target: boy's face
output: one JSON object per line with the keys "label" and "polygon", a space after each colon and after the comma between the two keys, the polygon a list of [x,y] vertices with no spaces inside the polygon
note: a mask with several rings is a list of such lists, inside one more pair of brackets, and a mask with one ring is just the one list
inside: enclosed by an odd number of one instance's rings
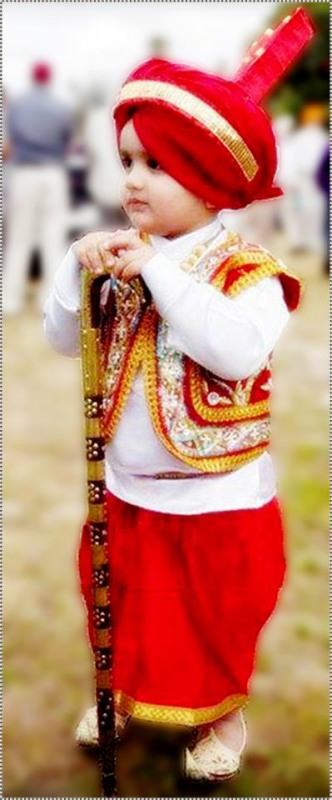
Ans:
{"label": "boy's face", "polygon": [[121,193],[121,201],[124,209],[133,227],[145,232],[165,236],[171,238],[203,226],[209,222],[216,213],[216,208],[208,207],[204,202],[187,190],[167,173],[163,171],[157,162],[148,155],[137,135],[131,119],[122,130],[120,138],[120,156],[124,171]]}

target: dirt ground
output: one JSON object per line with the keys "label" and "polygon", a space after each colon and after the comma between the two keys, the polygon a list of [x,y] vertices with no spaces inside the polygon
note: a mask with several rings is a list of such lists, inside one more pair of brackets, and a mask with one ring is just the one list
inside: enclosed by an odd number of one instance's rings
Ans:
{"label": "dirt ground", "polygon": [[[14,797],[95,797],[101,794],[97,761],[77,748],[72,731],[85,708],[94,703],[93,671],[77,577],[76,560],[79,528],[85,514],[83,438],[80,367],[79,360],[66,359],[53,352],[43,337],[40,315],[35,306],[35,288],[30,284],[26,311],[19,317],[5,320],[5,433],[4,650],[5,712],[4,795]],[[249,743],[240,776],[204,793],[228,797],[328,797],[328,558],[327,509],[328,308],[328,282],[317,259],[309,255],[289,256],[279,236],[270,248],[307,282],[301,310],[292,318],[275,353],[274,452],[287,527],[288,575],[277,611],[261,634],[256,672],[251,685],[251,700],[246,711]],[[157,784],[141,773],[136,786],[129,783],[121,790],[125,796],[158,796]],[[174,794],[172,782],[162,787],[163,796]],[[128,764],[138,744],[128,744]],[[202,788],[191,787],[191,795],[202,794]]]}

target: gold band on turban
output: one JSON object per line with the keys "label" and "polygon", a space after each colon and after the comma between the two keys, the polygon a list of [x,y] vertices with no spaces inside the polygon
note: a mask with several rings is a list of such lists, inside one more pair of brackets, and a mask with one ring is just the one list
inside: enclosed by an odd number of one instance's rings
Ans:
{"label": "gold band on turban", "polygon": [[252,153],[240,135],[224,117],[208,104],[190,92],[170,83],[162,81],[146,80],[134,80],[124,85],[116,102],[116,107],[127,100],[151,99],[162,100],[194,118],[218,138],[229,151],[237,162],[248,181],[254,178],[258,170],[258,164]]}

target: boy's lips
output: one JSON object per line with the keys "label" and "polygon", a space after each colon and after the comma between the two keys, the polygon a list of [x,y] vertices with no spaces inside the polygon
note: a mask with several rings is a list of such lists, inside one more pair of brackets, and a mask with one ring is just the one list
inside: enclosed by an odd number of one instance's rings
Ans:
{"label": "boy's lips", "polygon": [[133,198],[128,201],[127,206],[130,208],[137,209],[147,207],[148,204],[145,202],[141,200],[135,199]]}

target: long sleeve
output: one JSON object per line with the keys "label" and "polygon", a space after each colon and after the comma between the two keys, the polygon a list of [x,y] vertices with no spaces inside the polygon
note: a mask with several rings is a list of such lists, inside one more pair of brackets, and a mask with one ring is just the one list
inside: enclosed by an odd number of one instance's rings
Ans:
{"label": "long sleeve", "polygon": [[80,297],[79,266],[71,246],[56,272],[52,289],[46,300],[43,311],[44,319],[43,324],[45,336],[52,347],[61,354],[77,358],[80,354],[79,330],[80,320]]}
{"label": "long sleeve", "polygon": [[[197,282],[173,261],[158,253],[143,267],[142,276],[150,290],[159,313],[169,324],[169,344],[189,356],[195,361],[221,377],[232,380],[245,378],[257,370],[274,347],[289,317],[280,282],[276,277],[264,279],[235,298],[226,297],[211,285]],[[71,247],[56,273],[52,290],[46,302],[44,310],[44,329],[46,337],[54,349],[67,356],[77,357],[80,353],[79,338],[79,265]]]}
{"label": "long sleeve", "polygon": [[217,375],[232,380],[243,379],[254,373],[264,362],[276,343],[289,317],[289,312],[283,297],[283,290],[277,277],[263,279],[258,284],[243,291],[238,297],[230,298],[224,295],[211,285],[196,282],[189,274],[180,269],[176,263],[162,254],[157,254],[143,268],[142,275],[150,290],[159,313],[170,324],[168,343]]}

